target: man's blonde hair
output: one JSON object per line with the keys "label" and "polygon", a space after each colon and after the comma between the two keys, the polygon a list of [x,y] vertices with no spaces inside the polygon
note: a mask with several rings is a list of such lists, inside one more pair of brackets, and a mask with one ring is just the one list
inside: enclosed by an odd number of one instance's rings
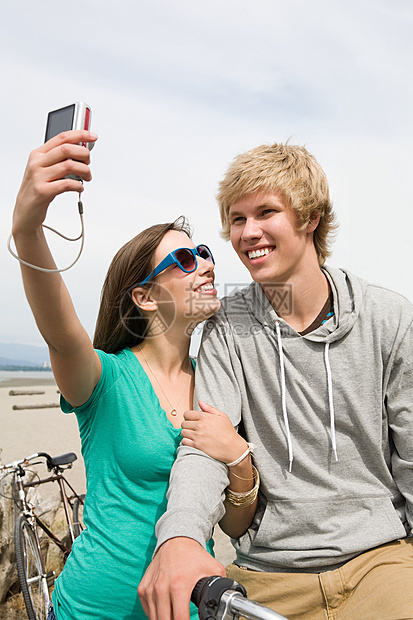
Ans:
{"label": "man's blonde hair", "polygon": [[327,179],[323,170],[317,161],[304,147],[286,144],[275,144],[269,145],[261,145],[238,156],[234,159],[220,184],[217,199],[219,204],[222,227],[221,235],[228,241],[230,237],[229,208],[244,196],[255,193],[279,193],[296,212],[304,229],[312,217],[317,214],[321,217],[314,234],[314,242],[319,264],[322,265],[330,254],[329,247],[334,233],[338,226],[330,199]]}

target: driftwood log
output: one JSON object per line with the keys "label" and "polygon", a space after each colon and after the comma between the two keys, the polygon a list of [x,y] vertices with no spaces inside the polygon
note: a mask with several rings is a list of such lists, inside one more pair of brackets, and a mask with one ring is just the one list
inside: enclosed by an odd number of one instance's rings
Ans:
{"label": "driftwood log", "polygon": [[[12,498],[16,496],[16,492],[13,486],[13,477],[9,475],[0,480],[0,604],[6,600],[8,593],[13,593],[19,591],[19,586],[15,562],[14,539],[14,525],[17,509]],[[60,497],[58,493],[47,499],[43,499],[40,494],[40,489],[30,488],[27,494],[29,501],[35,505],[37,514],[59,537],[64,530],[64,522],[63,509],[60,510]],[[63,564],[62,554],[53,543],[49,543],[49,539],[41,532],[40,538],[43,552],[47,558],[47,569],[60,572]],[[36,477],[34,472],[26,472],[27,481],[31,481]]]}
{"label": "driftwood log", "polygon": [[37,390],[9,390],[9,396],[31,395],[40,395],[45,394],[45,391]]}
{"label": "driftwood log", "polygon": [[30,405],[31,404],[24,405],[13,405],[12,410],[20,410],[35,409],[56,408],[60,407],[61,406],[57,403],[50,403],[46,404]]}

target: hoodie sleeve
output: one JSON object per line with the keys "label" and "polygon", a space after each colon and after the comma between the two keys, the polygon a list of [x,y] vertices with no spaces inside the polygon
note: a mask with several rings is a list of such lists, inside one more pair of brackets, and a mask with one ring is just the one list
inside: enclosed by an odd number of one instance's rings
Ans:
{"label": "hoodie sleeve", "polygon": [[236,377],[243,376],[241,364],[235,348],[231,331],[232,327],[227,319],[222,308],[219,314],[209,320],[205,326],[196,371],[196,391],[195,404],[198,409],[198,401],[202,400],[227,414],[236,428],[241,418],[241,390]]}
{"label": "hoodie sleeve", "polygon": [[405,499],[406,521],[413,532],[413,320],[400,339],[392,360],[386,396],[386,404],[390,428],[394,445],[392,456],[392,469],[393,477],[401,493]]}
{"label": "hoodie sleeve", "polygon": [[[180,446],[176,460],[171,472],[167,511],[159,520],[156,527],[156,533],[158,540],[157,549],[167,540],[174,537],[182,536],[195,539],[204,547],[211,536],[213,526],[221,519],[225,512],[224,503],[224,491],[228,483],[227,467],[222,463],[209,457],[201,451],[185,446]],[[209,320],[205,327],[196,369],[196,388],[195,407],[200,399],[227,413],[235,426],[240,422],[240,395],[232,366],[230,350],[233,344],[228,337],[228,325],[221,310],[216,316]]]}

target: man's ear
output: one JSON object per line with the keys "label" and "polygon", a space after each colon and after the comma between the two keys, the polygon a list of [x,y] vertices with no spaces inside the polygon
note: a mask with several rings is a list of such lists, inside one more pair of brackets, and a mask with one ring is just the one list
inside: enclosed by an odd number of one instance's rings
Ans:
{"label": "man's ear", "polygon": [[318,225],[320,220],[320,214],[318,211],[314,211],[310,216],[306,229],[306,232],[309,233],[314,232]]}
{"label": "man's ear", "polygon": [[152,289],[147,289],[140,287],[136,287],[138,288],[133,289],[131,296],[134,303],[138,308],[142,311],[152,312],[158,309],[158,303],[156,299],[152,295]]}

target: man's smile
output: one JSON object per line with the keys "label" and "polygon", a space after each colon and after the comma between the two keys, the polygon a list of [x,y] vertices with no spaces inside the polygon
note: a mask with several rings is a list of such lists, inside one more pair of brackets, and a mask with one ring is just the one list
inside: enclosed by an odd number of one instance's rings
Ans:
{"label": "man's smile", "polygon": [[275,248],[275,246],[267,246],[254,250],[247,250],[246,254],[250,260],[258,259],[263,257],[271,253]]}

